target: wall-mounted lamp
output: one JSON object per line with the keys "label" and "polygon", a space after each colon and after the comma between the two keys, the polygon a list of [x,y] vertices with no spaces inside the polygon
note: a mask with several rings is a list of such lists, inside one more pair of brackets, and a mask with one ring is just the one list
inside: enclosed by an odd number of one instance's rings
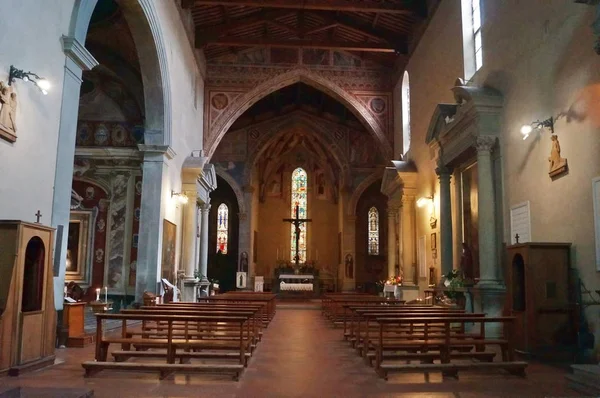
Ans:
{"label": "wall-mounted lamp", "polygon": [[425,197],[422,197],[418,199],[416,203],[419,208],[421,208],[429,204],[432,205],[433,205],[433,196],[429,196]]}
{"label": "wall-mounted lamp", "polygon": [[556,120],[553,116],[547,119],[542,121],[537,120],[527,125],[523,125],[520,130],[520,131],[523,136],[523,140],[526,140],[529,136],[534,130],[540,130],[543,128],[549,128],[551,133],[554,134],[554,121]]}
{"label": "wall-mounted lamp", "polygon": [[22,70],[18,69],[11,65],[10,68],[8,83],[9,87],[16,79],[21,79],[26,82],[31,81],[44,95],[48,95],[48,91],[51,87],[50,82],[46,79],[41,77],[34,73],[30,72],[26,72]]}
{"label": "wall-mounted lamp", "polygon": [[188,196],[183,193],[178,193],[174,191],[172,191],[171,197],[174,198],[176,198],[178,202],[184,204],[188,203]]}

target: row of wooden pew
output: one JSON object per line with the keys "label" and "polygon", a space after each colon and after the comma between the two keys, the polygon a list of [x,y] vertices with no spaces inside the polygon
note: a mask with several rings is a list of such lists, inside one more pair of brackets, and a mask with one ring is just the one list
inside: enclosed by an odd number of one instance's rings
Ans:
{"label": "row of wooden pew", "polygon": [[[503,369],[515,375],[525,376],[526,362],[516,360],[512,337],[513,317],[490,317],[482,313],[467,313],[463,310],[422,304],[407,304],[398,300],[389,300],[364,294],[327,294],[322,300],[322,315],[336,327],[343,328],[343,337],[364,360],[366,364],[373,367],[379,376],[387,380],[389,372],[441,372],[445,376],[458,377],[458,371],[477,369],[496,368]],[[500,336],[491,336],[490,330],[500,332]]]}
{"label": "row of wooden pew", "polygon": [[[270,293],[233,292],[217,296],[208,297],[197,303],[173,303],[150,306],[143,306],[138,309],[125,309],[116,314],[96,314],[97,323],[95,360],[82,362],[87,377],[107,369],[159,372],[161,379],[175,373],[220,373],[231,374],[237,381],[262,338],[263,332],[275,315],[275,295]],[[103,320],[121,320],[122,326],[119,334],[104,333]],[[120,345],[117,349],[109,350],[111,344]],[[109,353],[114,357],[112,361],[108,360]]]}

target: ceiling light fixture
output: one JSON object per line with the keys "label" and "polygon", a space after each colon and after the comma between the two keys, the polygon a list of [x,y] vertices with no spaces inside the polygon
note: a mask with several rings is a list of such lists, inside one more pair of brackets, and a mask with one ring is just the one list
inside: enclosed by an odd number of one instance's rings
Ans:
{"label": "ceiling light fixture", "polygon": [[183,193],[178,193],[174,191],[172,191],[171,195],[172,199],[174,196],[178,201],[180,203],[184,204],[188,203],[188,196]]}

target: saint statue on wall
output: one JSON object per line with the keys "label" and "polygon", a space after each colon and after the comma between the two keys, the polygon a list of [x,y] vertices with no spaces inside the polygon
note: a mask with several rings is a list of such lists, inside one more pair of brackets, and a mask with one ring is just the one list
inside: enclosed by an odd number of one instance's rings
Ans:
{"label": "saint statue on wall", "polygon": [[17,129],[16,124],[17,96],[12,87],[0,82],[0,135],[12,142],[16,141],[16,133]]}
{"label": "saint statue on wall", "polygon": [[560,144],[556,135],[552,135],[551,140],[552,144],[550,156],[548,159],[549,163],[549,173],[552,178],[557,175],[567,171],[567,159],[561,157],[561,153]]}

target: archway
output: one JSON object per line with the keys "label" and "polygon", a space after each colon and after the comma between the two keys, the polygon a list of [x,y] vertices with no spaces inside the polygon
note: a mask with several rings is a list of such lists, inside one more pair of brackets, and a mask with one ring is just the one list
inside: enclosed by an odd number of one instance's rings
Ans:
{"label": "archway", "polygon": [[296,83],[301,82],[311,86],[329,95],[344,105],[355,115],[378,144],[382,153],[387,160],[392,158],[391,146],[380,126],[363,104],[339,86],[331,81],[319,76],[307,69],[299,68],[280,75],[261,84],[245,94],[238,97],[229,106],[226,111],[217,118],[211,128],[210,134],[205,142],[206,154],[210,159],[224,135],[238,118],[253,105],[263,98],[276,91]]}

